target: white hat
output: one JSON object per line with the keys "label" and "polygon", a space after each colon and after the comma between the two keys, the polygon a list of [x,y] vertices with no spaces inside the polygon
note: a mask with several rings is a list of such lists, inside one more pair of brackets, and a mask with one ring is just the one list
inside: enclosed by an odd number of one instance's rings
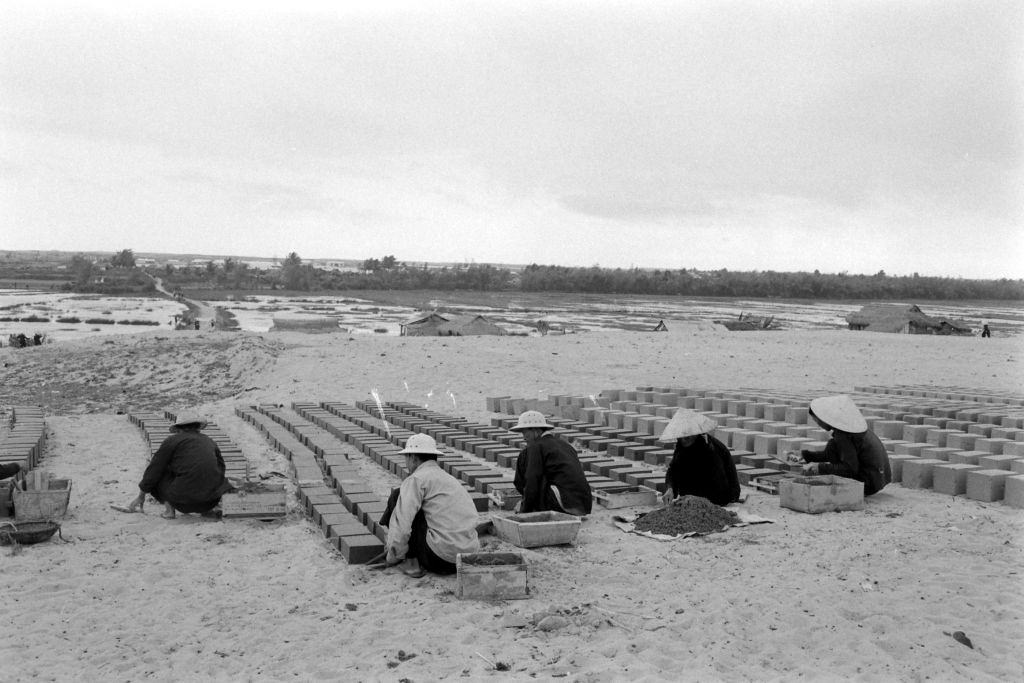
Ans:
{"label": "white hat", "polygon": [[426,434],[414,434],[408,438],[404,447],[400,453],[404,455],[426,454],[438,456],[445,455],[437,449],[436,443],[435,439]]}
{"label": "white hat", "polygon": [[207,428],[208,422],[195,413],[189,413],[185,412],[178,415],[175,421],[172,425],[172,428],[175,428],[187,426],[195,424],[201,429]]}
{"label": "white hat", "polygon": [[553,425],[547,423],[545,417],[541,412],[532,410],[523,412],[519,417],[517,424],[509,429],[515,431],[519,431],[532,428],[549,429],[554,429]]}
{"label": "white hat", "polygon": [[813,399],[810,403],[810,412],[822,422],[839,431],[856,434],[865,432],[869,428],[866,421],[850,397],[846,395],[838,395]]}
{"label": "white hat", "polygon": [[658,440],[663,442],[674,441],[680,438],[713,432],[718,426],[714,420],[703,414],[687,409],[680,408],[673,416],[671,420],[662,433]]}

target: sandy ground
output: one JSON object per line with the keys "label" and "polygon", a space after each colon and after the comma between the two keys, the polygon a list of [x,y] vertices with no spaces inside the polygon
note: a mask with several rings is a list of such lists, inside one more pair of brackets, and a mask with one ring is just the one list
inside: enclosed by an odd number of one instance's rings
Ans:
{"label": "sandy ground", "polygon": [[[484,397],[582,394],[647,385],[847,392],[862,384],[913,384],[1020,392],[1024,384],[1022,344],[1018,339],[939,338],[842,332],[729,333],[708,327],[680,327],[668,333],[599,333],[540,338],[409,338],[287,333],[159,332],[97,338],[19,350],[0,348],[0,406],[42,404],[47,420],[46,468],[73,481],[72,503],[60,539],[20,549],[0,548],[0,565],[6,589],[0,629],[3,680],[333,680],[346,681],[517,680],[622,681],[701,680],[1024,680],[1024,511],[892,485],[859,512],[805,515],[779,508],[777,497],[751,490],[746,507],[775,522],[667,544],[620,532],[600,507],[585,522],[574,546],[523,550],[533,568],[531,599],[492,603],[455,598],[455,577],[409,577],[347,565],[296,508],[282,522],[220,521],[187,516],[169,522],[151,504],[144,515],[124,515],[108,507],[131,499],[146,461],[143,439],[121,411],[196,408],[222,426],[261,472],[287,471],[287,463],[252,427],[233,415],[236,405],[299,400],[361,400],[376,390],[385,400],[406,400],[478,420],[488,419]],[[375,490],[385,492],[399,480],[365,459],[359,463]],[[533,616],[554,611],[565,617],[562,628],[540,631]],[[961,630],[974,642],[971,650],[949,636]],[[505,542],[486,536],[488,549],[511,549]]]}

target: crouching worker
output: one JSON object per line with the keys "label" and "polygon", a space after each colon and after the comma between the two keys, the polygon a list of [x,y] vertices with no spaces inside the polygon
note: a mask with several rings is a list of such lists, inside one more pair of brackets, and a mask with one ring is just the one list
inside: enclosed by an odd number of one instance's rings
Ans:
{"label": "crouching worker", "polygon": [[232,489],[225,477],[226,467],[219,448],[213,440],[199,431],[208,424],[196,415],[180,415],[171,428],[172,434],[164,440],[152,457],[139,484],[140,494],[122,511],[131,512],[142,511],[146,494],[150,495],[166,507],[161,517],[172,519],[176,516],[176,511],[184,513],[208,513],[219,503],[222,495]]}
{"label": "crouching worker", "polygon": [[885,447],[875,433],[869,430],[867,423],[857,407],[847,395],[814,398],[810,404],[810,416],[823,429],[830,432],[831,436],[823,452],[801,450],[801,456],[808,464],[804,466],[803,473],[808,475],[829,474],[854,479],[864,483],[864,495],[869,496],[878,492],[892,481],[891,468]]}
{"label": "crouching worker", "polygon": [[387,507],[380,520],[380,524],[388,528],[385,562],[388,566],[400,564],[404,559],[408,565],[402,570],[410,576],[419,577],[428,571],[438,574],[456,574],[456,554],[477,552],[480,547],[477,531],[478,515],[472,499],[461,483],[438,466],[437,457],[441,454],[433,438],[425,434],[415,434],[410,437],[402,451],[408,473],[400,487],[392,492]]}
{"label": "crouching worker", "polygon": [[548,432],[553,428],[539,411],[526,411],[520,415],[517,424],[509,429],[521,432],[526,444],[517,458],[514,485],[522,497],[520,512],[555,511],[580,516],[590,514],[592,509],[592,492],[574,448],[564,440]]}
{"label": "crouching worker", "polygon": [[659,440],[665,442],[676,441],[673,456],[666,473],[663,501],[667,503],[677,497],[687,495],[703,497],[716,505],[725,506],[740,499],[740,487],[737,473],[729,448],[711,434],[718,425],[711,418],[691,410],[679,409],[666,427]]}

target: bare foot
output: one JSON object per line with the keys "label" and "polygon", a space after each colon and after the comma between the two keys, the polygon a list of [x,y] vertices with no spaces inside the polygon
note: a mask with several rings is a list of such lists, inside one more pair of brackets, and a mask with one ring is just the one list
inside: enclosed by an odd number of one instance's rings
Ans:
{"label": "bare foot", "polygon": [[409,560],[402,566],[401,570],[404,574],[412,578],[421,578],[426,575],[426,570],[421,568],[417,560]]}
{"label": "bare foot", "polygon": [[176,518],[176,512],[174,508],[169,505],[165,505],[165,509],[163,513],[161,513],[161,517],[167,519],[172,519]]}

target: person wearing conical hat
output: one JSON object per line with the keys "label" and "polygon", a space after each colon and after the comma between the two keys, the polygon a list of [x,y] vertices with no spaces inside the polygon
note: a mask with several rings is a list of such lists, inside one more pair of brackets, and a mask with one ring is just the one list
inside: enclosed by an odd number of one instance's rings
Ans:
{"label": "person wearing conical hat", "polygon": [[409,437],[401,453],[405,456],[406,477],[399,488],[392,492],[379,524],[388,528],[385,556],[385,564],[391,566],[405,562],[404,573],[417,578],[428,572],[445,575],[456,574],[456,561],[458,553],[476,553],[480,548],[477,530],[478,515],[471,497],[461,483],[437,464],[437,457],[441,454],[434,439],[426,434],[415,434]]}
{"label": "person wearing conical hat", "polygon": [[740,488],[737,472],[729,449],[711,434],[717,426],[712,419],[701,413],[681,408],[675,414],[659,438],[663,442],[675,442],[675,449],[666,474],[663,501],[668,502],[679,496],[690,495],[702,497],[717,505],[724,506],[740,499]]}
{"label": "person wearing conical hat", "polygon": [[220,449],[214,441],[199,431],[207,426],[207,422],[198,416],[188,413],[179,415],[169,430],[173,433],[165,439],[153,455],[139,484],[140,493],[127,507],[117,509],[127,512],[142,512],[146,494],[164,504],[165,510],[161,516],[170,519],[175,518],[176,512],[189,513],[208,513],[219,504],[221,496],[232,489],[225,476],[226,468]]}
{"label": "person wearing conical hat", "polygon": [[522,496],[520,512],[556,511],[579,516],[590,514],[593,502],[591,489],[581,465],[576,451],[568,442],[549,432],[554,428],[539,411],[526,411],[520,415],[518,422],[511,430],[520,432],[526,442],[517,459],[514,486]]}
{"label": "person wearing conical hat", "polygon": [[804,466],[803,473],[808,475],[829,474],[857,480],[864,483],[864,496],[870,496],[884,488],[892,479],[890,462],[885,448],[875,433],[869,429],[866,421],[850,397],[845,395],[816,398],[810,402],[810,416],[823,429],[832,434],[823,452],[802,450],[801,455],[808,464]]}

